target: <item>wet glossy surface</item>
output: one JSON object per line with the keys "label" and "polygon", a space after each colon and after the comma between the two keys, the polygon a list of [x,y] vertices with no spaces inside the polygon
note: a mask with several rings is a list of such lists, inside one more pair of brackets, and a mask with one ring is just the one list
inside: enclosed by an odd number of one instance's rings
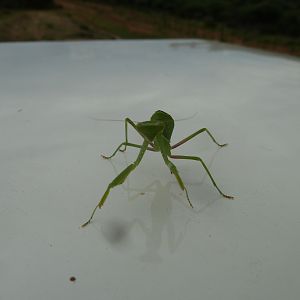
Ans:
{"label": "wet glossy surface", "polygon": [[[299,191],[300,60],[220,44],[201,41],[170,41],[128,41],[56,43],[20,43],[0,45],[0,245],[0,299],[166,299],[299,299],[300,210]],[[99,153],[110,154],[124,139],[124,124],[106,119],[123,119],[128,116],[137,121],[147,120],[156,109],[164,109],[177,119],[187,118],[175,124],[173,143],[203,127],[209,128],[219,142],[228,142],[229,146],[218,150],[205,134],[176,149],[175,154],[200,155],[207,163],[221,189],[236,198],[232,201],[221,198],[198,162],[174,161],[187,187],[195,210],[191,209],[159,154],[149,152],[124,186],[113,189],[102,210],[97,212],[91,225],[81,230],[80,225],[86,220],[110,181],[137,156],[138,149],[128,149],[125,155],[120,153],[111,162],[100,158]],[[140,143],[139,137],[131,130],[130,141]]]}

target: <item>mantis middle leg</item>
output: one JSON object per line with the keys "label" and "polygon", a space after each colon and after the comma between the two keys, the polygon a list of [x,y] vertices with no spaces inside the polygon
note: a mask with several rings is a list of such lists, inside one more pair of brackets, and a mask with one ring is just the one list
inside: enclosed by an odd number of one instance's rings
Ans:
{"label": "mantis middle leg", "polygon": [[174,175],[180,187],[184,192],[185,190],[186,196],[190,206],[193,208],[193,206],[191,202],[190,201],[187,190],[182,180],[176,167],[167,157],[163,152],[163,158],[166,164],[170,170],[171,174],[175,174]]}

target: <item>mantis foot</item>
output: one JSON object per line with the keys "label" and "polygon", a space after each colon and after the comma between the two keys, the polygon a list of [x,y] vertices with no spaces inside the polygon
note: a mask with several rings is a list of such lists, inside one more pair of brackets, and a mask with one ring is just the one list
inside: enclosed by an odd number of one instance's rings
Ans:
{"label": "mantis foot", "polygon": [[81,225],[81,228],[83,228],[87,226],[89,224],[91,220],[88,221]]}
{"label": "mantis foot", "polygon": [[219,145],[220,147],[224,147],[228,145],[228,143],[223,144]]}

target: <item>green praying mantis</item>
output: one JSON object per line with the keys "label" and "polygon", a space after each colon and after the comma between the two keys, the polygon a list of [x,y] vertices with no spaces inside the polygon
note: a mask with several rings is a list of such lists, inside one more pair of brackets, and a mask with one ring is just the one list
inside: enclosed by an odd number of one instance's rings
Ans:
{"label": "green praying mantis", "polygon": [[[93,211],[89,220],[82,225],[83,228],[90,223],[97,209],[103,206],[112,188],[122,184],[133,170],[135,170],[141,161],[146,151],[160,152],[166,165],[175,177],[180,187],[185,193],[190,206],[194,208],[189,198],[187,190],[182,180],[176,167],[169,159],[180,159],[191,160],[200,162],[210,178],[214,186],[223,197],[233,199],[233,197],[225,194],[219,188],[205,163],[201,158],[196,156],[174,155],[170,151],[182,145],[201,133],[206,132],[210,137],[214,143],[220,147],[226,146],[228,144],[219,144],[207,128],[203,128],[199,130],[171,146],[170,142],[174,127],[174,119],[166,112],[158,110],[151,117],[149,121],[134,123],[131,119],[127,118],[125,120],[125,141],[118,146],[111,156],[100,155],[105,159],[109,159],[115,156],[118,151],[124,152],[129,147],[139,148],[140,151],[136,160],[122,171],[108,186],[101,199]],[[144,140],[141,146],[140,145],[128,142],[128,124],[130,124]]]}

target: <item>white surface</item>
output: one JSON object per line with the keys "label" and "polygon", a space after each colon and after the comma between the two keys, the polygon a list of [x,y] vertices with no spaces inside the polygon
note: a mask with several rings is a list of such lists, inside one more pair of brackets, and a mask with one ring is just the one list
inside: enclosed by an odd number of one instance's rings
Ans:
{"label": "white surface", "polygon": [[[220,44],[195,41],[144,41],[0,44],[0,51],[0,273],[0,299],[115,299],[224,299],[299,299],[300,255],[300,205],[299,194],[300,60]],[[102,210],[97,212],[92,224],[84,229],[78,228],[88,217],[108,184],[127,164],[136,158],[137,149],[129,149],[125,155],[120,153],[110,162],[99,158],[100,153],[110,154],[124,139],[124,123],[96,120],[101,118],[145,120],[157,109],[163,109],[177,118],[196,116],[176,123],[173,143],[200,128],[207,126],[220,142],[228,142],[229,146],[220,150],[204,135],[177,149],[176,153],[201,156],[205,159],[222,190],[236,197],[234,201],[221,198],[198,163],[186,161],[174,161],[187,186],[195,210],[191,209],[159,154],[149,152],[126,183],[111,192]],[[130,141],[140,142],[139,137],[131,130]],[[70,275],[78,278],[74,284],[69,281]]]}

